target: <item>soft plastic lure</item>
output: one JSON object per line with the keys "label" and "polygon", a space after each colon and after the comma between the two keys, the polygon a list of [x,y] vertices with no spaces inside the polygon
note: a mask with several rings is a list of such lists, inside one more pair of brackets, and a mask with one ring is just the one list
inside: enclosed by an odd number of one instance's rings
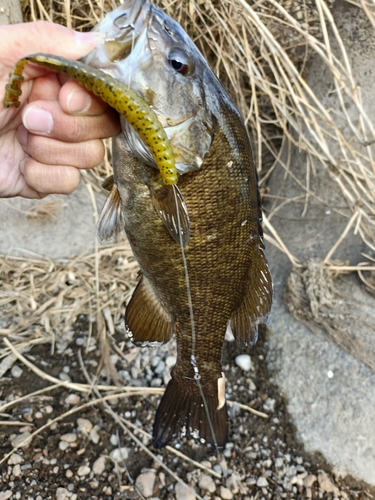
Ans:
{"label": "soft plastic lure", "polygon": [[155,113],[146,102],[141,99],[136,93],[117,80],[101,71],[86,64],[61,57],[47,54],[38,53],[24,57],[17,62],[10,76],[10,81],[6,88],[4,103],[5,108],[12,106],[18,107],[20,105],[21,85],[24,79],[22,75],[25,65],[29,62],[46,67],[56,72],[66,74],[81,84],[115,109],[134,127],[149,148],[154,158],[164,183],[168,185],[176,184],[178,179],[173,153],[167,136]]}

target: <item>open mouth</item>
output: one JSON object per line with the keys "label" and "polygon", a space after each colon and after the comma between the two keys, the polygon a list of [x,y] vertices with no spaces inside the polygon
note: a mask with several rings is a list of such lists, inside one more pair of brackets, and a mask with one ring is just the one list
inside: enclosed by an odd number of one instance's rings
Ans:
{"label": "open mouth", "polygon": [[147,2],[146,0],[128,0],[123,3],[114,13],[118,15],[113,19],[113,29],[108,32],[104,44],[104,49],[109,61],[114,62],[128,57],[138,38],[144,26],[148,16],[148,9],[143,9]]}

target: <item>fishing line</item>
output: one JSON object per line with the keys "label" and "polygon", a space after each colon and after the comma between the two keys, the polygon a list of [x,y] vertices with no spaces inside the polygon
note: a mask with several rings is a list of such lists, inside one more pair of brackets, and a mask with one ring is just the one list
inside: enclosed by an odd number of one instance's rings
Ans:
{"label": "fishing line", "polygon": [[182,236],[182,229],[181,227],[179,210],[175,185],[172,185],[177,215],[177,227],[179,235],[179,240],[181,251],[184,269],[188,301],[192,338],[192,352],[190,360],[194,373],[194,379],[197,383],[203,403],[214,443],[214,445],[217,455],[220,456],[220,452],[218,446],[211,418],[209,413],[207,401],[205,397],[201,383],[201,378],[195,354],[196,350],[196,337],[194,315],[189,276],[186,258]]}

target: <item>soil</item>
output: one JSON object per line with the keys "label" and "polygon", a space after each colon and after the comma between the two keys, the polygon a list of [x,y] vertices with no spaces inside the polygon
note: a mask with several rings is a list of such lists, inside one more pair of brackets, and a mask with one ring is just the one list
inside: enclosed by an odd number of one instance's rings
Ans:
{"label": "soil", "polygon": [[[229,407],[230,419],[230,440],[223,454],[218,455],[215,451],[190,440],[172,444],[178,451],[211,469],[221,476],[210,479],[210,474],[167,450],[154,450],[148,437],[138,437],[172,471],[205,499],[233,498],[246,500],[259,499],[300,499],[311,498],[332,500],[336,498],[367,499],[375,498],[375,490],[348,477],[336,478],[321,455],[306,453],[297,438],[295,428],[288,415],[285,402],[267,369],[267,335],[264,331],[256,347],[245,349],[234,342],[225,342],[223,357],[223,368],[226,374],[228,399],[241,403],[268,414],[269,418],[259,417],[234,405]],[[85,402],[85,397],[61,387],[19,402],[1,414],[2,425],[0,429],[1,458],[7,457],[0,469],[0,499],[21,499],[30,500],[53,499],[110,499],[151,497],[155,499],[193,498],[188,493],[176,495],[176,480],[123,431],[102,404],[91,405],[50,425],[33,439],[30,445],[16,450],[11,454],[16,437],[23,432],[33,432],[49,421]],[[87,318],[81,316],[75,325],[73,338],[61,353],[51,354],[51,344],[37,345],[25,355],[36,366],[57,378],[64,372],[75,383],[87,383],[82,371],[79,356],[81,352],[85,369],[93,376],[101,364],[101,350],[97,347],[95,339],[88,340]],[[152,431],[153,419],[160,395],[149,395],[119,398],[111,402],[111,409],[148,432]],[[16,363],[23,371],[15,376],[9,372],[2,380],[0,397],[4,403],[50,386],[49,382],[41,378],[22,364]],[[129,370],[135,378],[126,381],[127,385],[159,385],[160,373],[157,367],[142,369],[142,364],[135,358],[136,371],[128,362],[116,356],[112,358],[120,375],[122,370]],[[115,342],[127,354],[146,350],[136,348],[118,331],[114,337]],[[252,370],[246,373],[234,363],[236,356],[247,352],[251,356]],[[120,443],[124,459],[115,459],[113,453]],[[173,344],[159,353],[164,360],[175,347]],[[102,370],[100,383],[109,383],[108,371]],[[151,480],[151,493],[146,490],[142,480]],[[97,430],[98,438],[94,440],[89,423]],[[101,469],[96,462],[101,456],[106,457]],[[85,431],[79,418],[87,419]],[[92,347],[89,353],[84,347],[88,343]]]}

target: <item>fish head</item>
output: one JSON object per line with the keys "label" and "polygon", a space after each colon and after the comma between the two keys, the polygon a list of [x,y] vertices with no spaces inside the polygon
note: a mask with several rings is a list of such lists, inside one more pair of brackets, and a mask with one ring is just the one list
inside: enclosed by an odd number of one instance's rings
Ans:
{"label": "fish head", "polygon": [[[213,101],[216,94],[209,91],[208,87],[209,83],[215,83],[215,78],[203,57],[190,38],[180,25],[153,4],[144,0],[126,0],[121,6],[106,15],[95,29],[102,34],[102,39],[98,46],[85,58],[85,62],[109,74],[130,88],[146,101],[154,111],[165,130],[170,141],[179,173],[184,173],[200,167],[211,145],[215,121],[213,109],[218,107]],[[150,153],[137,133],[124,119],[122,125],[127,149],[147,163],[154,166],[154,161]]]}

